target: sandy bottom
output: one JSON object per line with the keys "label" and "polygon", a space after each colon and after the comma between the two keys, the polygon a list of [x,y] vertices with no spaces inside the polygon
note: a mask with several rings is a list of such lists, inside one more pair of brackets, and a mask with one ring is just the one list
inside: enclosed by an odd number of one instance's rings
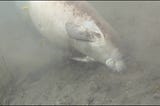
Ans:
{"label": "sandy bottom", "polygon": [[160,25],[160,2],[124,2],[118,1],[116,2],[93,2],[93,5],[97,8],[100,13],[116,30],[120,39],[117,40],[120,48],[124,53],[127,58],[128,69],[124,72],[119,73],[113,72],[103,65],[96,63],[87,63],[89,64],[75,62],[67,60],[60,59],[63,54],[37,32],[30,24],[27,18],[20,16],[14,5],[14,2],[1,2],[0,5],[0,74],[0,104],[160,104],[160,29],[159,31]]}

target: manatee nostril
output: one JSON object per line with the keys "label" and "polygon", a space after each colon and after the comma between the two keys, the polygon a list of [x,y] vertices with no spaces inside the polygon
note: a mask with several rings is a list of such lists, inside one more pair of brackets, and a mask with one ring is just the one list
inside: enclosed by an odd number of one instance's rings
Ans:
{"label": "manatee nostril", "polygon": [[114,60],[110,58],[111,59],[107,59],[106,62],[106,64],[109,68],[114,69],[115,69],[115,61]]}
{"label": "manatee nostril", "polygon": [[107,59],[106,62],[107,65],[110,66],[114,64],[114,61],[111,59]]}

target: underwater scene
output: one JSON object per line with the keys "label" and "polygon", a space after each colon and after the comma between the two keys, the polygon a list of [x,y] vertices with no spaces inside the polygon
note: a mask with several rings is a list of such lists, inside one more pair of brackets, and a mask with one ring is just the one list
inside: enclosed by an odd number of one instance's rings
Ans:
{"label": "underwater scene", "polygon": [[87,104],[160,104],[160,11],[160,1],[77,1],[4,1],[0,3],[0,105],[37,104],[64,104],[66,105]]}

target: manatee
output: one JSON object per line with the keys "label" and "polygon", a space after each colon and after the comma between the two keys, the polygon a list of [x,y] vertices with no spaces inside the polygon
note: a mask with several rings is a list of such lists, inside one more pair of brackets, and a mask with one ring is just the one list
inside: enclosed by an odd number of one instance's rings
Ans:
{"label": "manatee", "polygon": [[119,71],[117,72],[124,70],[126,67],[123,57],[122,53],[120,51],[113,42],[112,37],[112,35],[109,30],[109,25],[108,23],[87,1],[28,1],[28,5],[27,3],[29,15],[36,28],[41,32],[43,36],[44,36],[53,42],[59,48],[67,50],[68,48],[72,48],[81,53],[85,56],[81,57],[73,57],[71,58],[75,60],[84,62],[95,61],[103,64],[114,71]]}

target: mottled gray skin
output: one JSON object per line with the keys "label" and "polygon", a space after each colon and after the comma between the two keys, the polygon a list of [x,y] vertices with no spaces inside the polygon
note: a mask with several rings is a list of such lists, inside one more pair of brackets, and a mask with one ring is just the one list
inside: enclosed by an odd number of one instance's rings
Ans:
{"label": "mottled gray skin", "polygon": [[117,47],[116,48],[112,41],[112,36],[109,29],[110,28],[108,24],[87,2],[83,1],[77,2],[79,1],[67,1],[69,2],[61,1],[53,1],[39,2],[35,1],[35,2],[30,1],[29,4],[29,11],[31,18],[37,29],[57,46],[61,49],[64,48],[72,47],[85,55],[90,57],[99,62],[105,64],[110,68],[115,71],[120,71],[124,70],[125,66],[125,65],[123,61],[122,56]]}

